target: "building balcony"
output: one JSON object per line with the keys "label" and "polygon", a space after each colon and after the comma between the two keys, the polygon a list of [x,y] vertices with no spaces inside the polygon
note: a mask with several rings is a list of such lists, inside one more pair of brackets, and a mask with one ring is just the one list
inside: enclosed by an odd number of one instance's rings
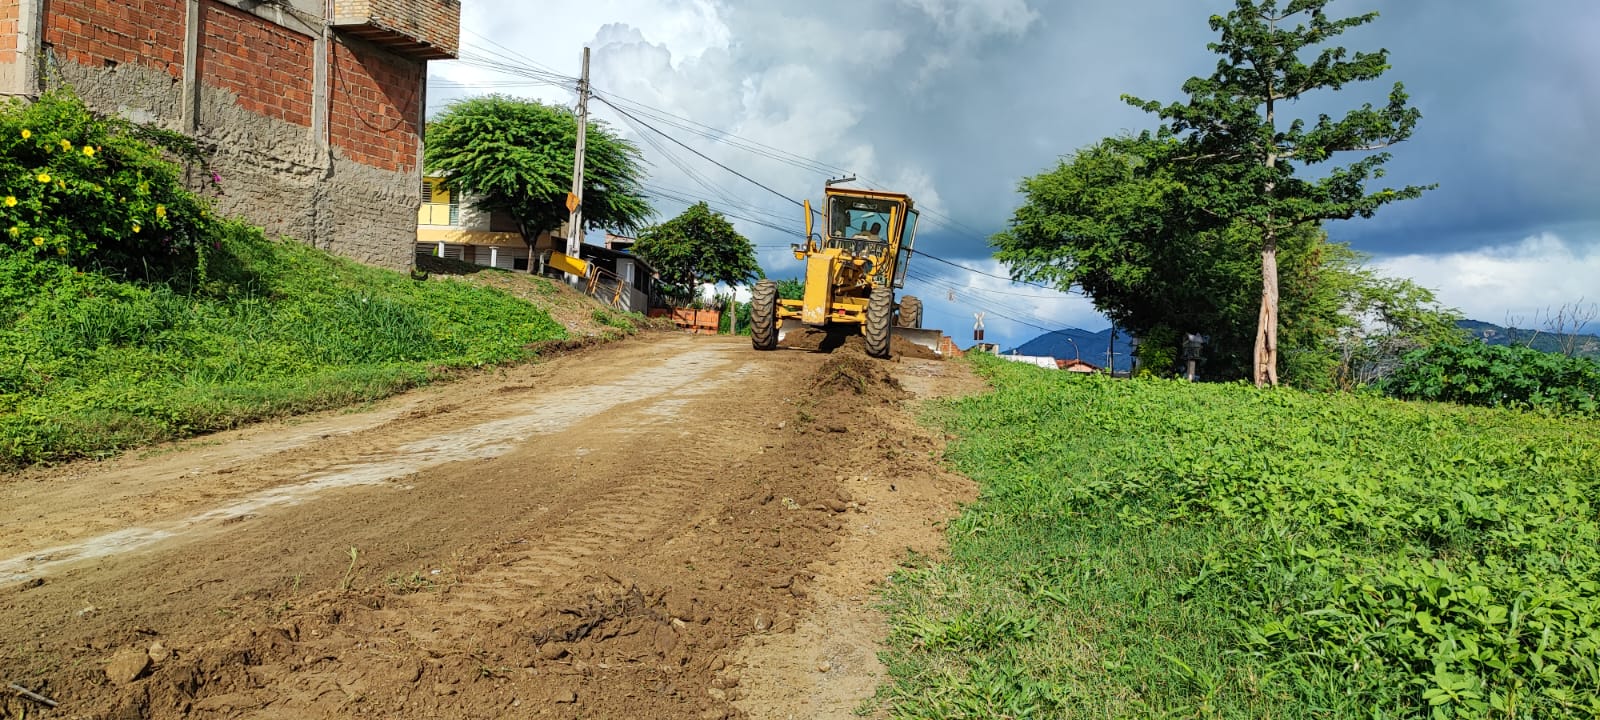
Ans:
{"label": "building balcony", "polygon": [[454,59],[459,52],[460,0],[334,0],[331,26],[342,33],[365,39],[400,55],[422,60]]}

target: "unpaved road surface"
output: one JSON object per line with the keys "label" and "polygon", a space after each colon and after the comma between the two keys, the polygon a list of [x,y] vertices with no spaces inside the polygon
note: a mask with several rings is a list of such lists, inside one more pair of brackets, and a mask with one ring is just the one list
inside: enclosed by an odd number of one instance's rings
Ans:
{"label": "unpaved road surface", "polygon": [[[978,391],[964,364],[924,360],[870,361],[849,345],[828,355],[794,350],[755,354],[743,340],[659,334],[423,390],[352,412],[324,414],[211,436],[114,460],[0,476],[0,718],[510,718],[769,718],[852,717],[882,679],[875,655],[884,632],[873,593],[909,550],[938,553],[941,523],[972,495],[970,484],[940,468],[941,437],[915,423],[920,398]],[[58,702],[55,710],[4,689],[11,682]]]}

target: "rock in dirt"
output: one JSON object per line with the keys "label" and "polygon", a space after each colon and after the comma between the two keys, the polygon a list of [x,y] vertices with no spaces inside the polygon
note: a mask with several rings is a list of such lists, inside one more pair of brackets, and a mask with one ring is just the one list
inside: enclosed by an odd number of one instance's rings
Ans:
{"label": "rock in dirt", "polygon": [[545,660],[550,661],[558,660],[567,654],[567,648],[552,643],[548,643],[539,647],[538,652],[539,657]]}
{"label": "rock in dirt", "polygon": [[555,704],[573,704],[577,702],[577,696],[575,692],[571,690],[557,691],[552,699]]}
{"label": "rock in dirt", "polygon": [[147,654],[152,662],[158,664],[168,659],[172,652],[160,641],[155,641],[149,648]]}
{"label": "rock in dirt", "polygon": [[110,681],[118,685],[125,685],[132,682],[140,677],[150,665],[150,656],[144,649],[136,648],[130,648],[117,653],[106,667],[105,672]]}

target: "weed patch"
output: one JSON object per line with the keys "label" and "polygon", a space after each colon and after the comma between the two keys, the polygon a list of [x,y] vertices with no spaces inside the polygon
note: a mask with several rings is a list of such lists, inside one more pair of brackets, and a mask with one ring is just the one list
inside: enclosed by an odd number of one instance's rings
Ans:
{"label": "weed patch", "polygon": [[169,284],[126,281],[24,253],[0,253],[0,458],[0,467],[109,455],[126,449],[270,418],[367,402],[421,385],[459,369],[526,360],[544,343],[565,339],[566,332],[543,309],[501,291],[451,279],[424,281],[334,257],[294,242],[271,242],[246,225],[227,224],[207,259],[206,283],[183,291]]}
{"label": "weed patch", "polygon": [[946,564],[908,568],[889,587],[893,648],[886,656],[894,680],[883,692],[898,717],[1090,716],[1095,717],[1593,717],[1600,713],[1600,521],[1592,501],[1600,489],[1600,423],[1588,419],[1218,385],[1077,378],[1006,363],[977,360],[996,391],[938,407],[933,418],[958,437],[948,458],[983,486],[983,497],[949,528],[952,556]]}

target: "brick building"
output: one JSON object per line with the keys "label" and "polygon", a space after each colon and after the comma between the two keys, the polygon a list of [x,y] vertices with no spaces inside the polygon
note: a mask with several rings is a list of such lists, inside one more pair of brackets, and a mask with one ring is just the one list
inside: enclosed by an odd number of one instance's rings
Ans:
{"label": "brick building", "polygon": [[455,57],[458,46],[460,0],[0,0],[0,95],[33,97],[42,90],[70,84],[96,110],[191,133],[211,151],[212,167],[222,178],[218,210],[261,224],[270,236],[288,236],[370,264],[394,268],[411,267],[419,204],[421,136],[426,102],[426,61]]}

